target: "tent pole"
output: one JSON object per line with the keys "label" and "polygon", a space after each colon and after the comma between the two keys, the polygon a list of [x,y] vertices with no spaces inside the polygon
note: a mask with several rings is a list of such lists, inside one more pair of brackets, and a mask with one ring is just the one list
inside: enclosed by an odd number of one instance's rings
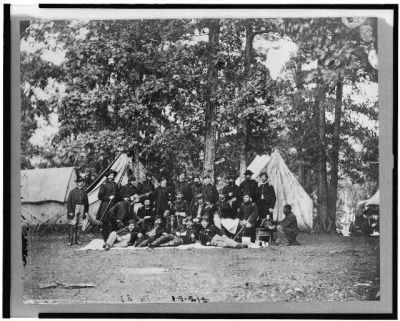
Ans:
{"label": "tent pole", "polygon": [[119,157],[122,153],[121,151],[115,158],[113,162],[111,162],[109,166],[99,175],[98,176],[91,184],[86,190],[87,193],[89,193],[98,183],[101,179],[114,164],[115,162]]}

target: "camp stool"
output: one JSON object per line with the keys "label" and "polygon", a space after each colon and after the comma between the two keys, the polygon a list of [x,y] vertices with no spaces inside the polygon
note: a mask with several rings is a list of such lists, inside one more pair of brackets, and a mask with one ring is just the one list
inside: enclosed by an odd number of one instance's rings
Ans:
{"label": "camp stool", "polygon": [[272,240],[272,234],[269,230],[262,228],[257,228],[256,231],[256,244],[260,245],[264,247],[268,247]]}

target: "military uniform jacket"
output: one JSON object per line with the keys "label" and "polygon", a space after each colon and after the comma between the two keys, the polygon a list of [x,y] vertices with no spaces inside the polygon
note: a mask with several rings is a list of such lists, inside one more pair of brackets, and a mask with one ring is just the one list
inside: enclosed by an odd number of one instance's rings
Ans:
{"label": "military uniform jacket", "polygon": [[102,201],[109,201],[110,196],[112,196],[117,197],[118,191],[118,185],[114,182],[105,181],[100,187],[98,194],[98,199]]}
{"label": "military uniform jacket", "polygon": [[[111,205],[110,206],[115,203],[118,192],[118,185],[114,182],[105,181],[100,187],[98,194],[98,199],[101,200],[101,203],[96,216],[97,219],[101,219],[103,216],[103,222],[105,218],[105,211],[109,203]],[[110,196],[114,196],[116,198],[110,202]],[[110,209],[109,207],[108,210]]]}
{"label": "military uniform jacket", "polygon": [[152,208],[151,207],[147,208],[144,206],[143,206],[138,210],[137,214],[137,218],[140,219],[144,219],[144,217],[149,216],[151,217],[154,222],[155,216],[155,210]]}
{"label": "military uniform jacket", "polygon": [[186,200],[183,200],[179,202],[177,201],[175,201],[172,208],[174,212],[174,213],[181,212],[185,212],[187,216],[189,213],[189,208],[188,204]]}
{"label": "military uniform jacket", "polygon": [[274,209],[276,200],[276,195],[273,186],[268,183],[264,183],[266,184],[260,184],[259,189],[260,198],[260,202],[264,203],[267,208],[270,209]]}
{"label": "military uniform jacket", "polygon": [[226,218],[235,219],[237,215],[236,216],[237,212],[235,210],[227,200],[223,200],[225,201],[220,201],[217,203],[217,207],[220,213],[221,217],[222,218]]}
{"label": "military uniform jacket", "polygon": [[84,205],[84,213],[88,213],[89,207],[88,198],[87,194],[84,189],[83,189],[76,187],[69,193],[67,200],[67,209],[68,213],[74,213],[75,215],[75,205],[80,204],[80,205]]}
{"label": "military uniform jacket", "polygon": [[251,179],[252,180],[244,180],[240,185],[240,194],[241,200],[246,193],[250,194],[252,201],[257,203],[259,198],[258,184],[255,180]]}
{"label": "military uniform jacket", "polygon": [[191,192],[193,197],[192,202],[193,200],[196,196],[198,194],[202,194],[202,184],[198,183],[193,183],[191,186]]}
{"label": "military uniform jacket", "polygon": [[123,197],[123,195],[129,195],[129,197],[130,197],[135,194],[138,194],[139,192],[138,188],[134,185],[130,184],[125,184],[127,185],[122,186],[119,192],[119,198],[122,199]]}
{"label": "military uniform jacket", "polygon": [[218,192],[216,188],[212,183],[205,185],[202,186],[202,192],[204,200],[208,200],[210,203],[215,204],[218,200],[219,196]]}
{"label": "military uniform jacket", "polygon": [[252,218],[248,221],[252,224],[255,224],[256,220],[257,222],[258,214],[258,210],[256,204],[253,202],[249,203],[245,203],[243,202],[240,207],[240,209],[239,216],[240,220],[247,220],[251,217]]}
{"label": "military uniform jacket", "polygon": [[155,204],[155,208],[156,212],[158,215],[162,215],[164,211],[169,209],[169,207],[168,202],[171,201],[172,197],[172,193],[169,187],[168,186],[164,187],[160,186],[154,191],[153,197]]}
{"label": "military uniform jacket", "polygon": [[[183,240],[184,244],[190,244],[195,243],[195,241],[197,237],[197,232],[192,228],[189,229],[183,226],[180,226],[175,232],[175,234]],[[193,235],[194,237],[192,238],[191,236]],[[177,233],[178,231],[179,235]]]}
{"label": "military uniform jacket", "polygon": [[207,245],[208,242],[212,242],[211,241],[215,235],[219,235],[221,236],[223,235],[222,231],[213,225],[210,225],[205,228],[200,229],[199,238],[202,245]]}
{"label": "military uniform jacket", "polygon": [[235,199],[240,202],[240,191],[239,187],[235,184],[228,184],[223,188],[223,192],[226,196],[228,200],[233,198],[237,198]]}
{"label": "military uniform jacket", "polygon": [[186,181],[182,182],[180,182],[178,181],[175,185],[175,192],[176,192],[180,191],[183,195],[184,200],[189,204],[191,203],[193,197],[191,187]]}
{"label": "military uniform jacket", "polygon": [[155,190],[155,186],[154,185],[151,181],[145,180],[145,181],[139,184],[138,187],[139,194],[142,195],[148,193],[150,194],[146,197],[152,198],[152,194]]}
{"label": "military uniform jacket", "polygon": [[[196,203],[198,204],[193,204],[191,207],[191,214],[192,218],[199,218],[199,219],[204,215],[205,211],[205,205],[204,203],[200,205],[200,204]],[[200,206],[200,210],[199,208]]]}

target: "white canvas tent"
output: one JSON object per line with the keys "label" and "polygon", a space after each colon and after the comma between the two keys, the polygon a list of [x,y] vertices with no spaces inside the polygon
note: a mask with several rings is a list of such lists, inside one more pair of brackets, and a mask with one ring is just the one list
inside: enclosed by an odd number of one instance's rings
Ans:
{"label": "white canvas tent", "polygon": [[65,167],[63,168],[53,168],[26,170],[21,170],[21,206],[22,214],[26,222],[31,225],[54,224],[62,224],[67,222],[67,216],[66,201],[69,193],[75,186],[76,172],[73,167]]}
{"label": "white canvas tent", "polygon": [[366,206],[371,205],[378,205],[380,204],[379,189],[372,197],[367,200],[365,204]]}
{"label": "white canvas tent", "polygon": [[[126,169],[131,169],[135,177],[137,182],[141,182],[145,180],[145,176],[148,171],[144,167],[139,161],[137,165],[130,157],[128,157],[126,153],[121,153],[107,169],[106,172],[111,169],[117,172],[115,180],[117,183],[121,181],[121,185],[124,185],[128,183],[128,177]],[[99,207],[101,202],[98,199],[98,194],[100,187],[106,179],[105,173],[99,177],[99,179],[95,180],[94,186],[90,187],[88,192],[89,208],[89,219],[92,224],[100,224],[95,218]],[[122,174],[123,175],[122,179],[121,178]],[[82,225],[85,226],[85,224]]]}
{"label": "white canvas tent", "polygon": [[379,189],[373,196],[366,200],[361,201],[357,203],[356,210],[356,216],[360,216],[363,215],[365,208],[370,205],[378,205],[380,204]]}
{"label": "white canvas tent", "polygon": [[[294,176],[285,163],[279,152],[276,149],[271,156],[265,155],[257,156],[247,168],[253,172],[252,178],[260,182],[260,173],[264,171],[268,174],[270,183],[274,186],[277,199],[274,210],[273,215],[274,220],[281,220],[284,218],[283,209],[284,204],[290,204],[297,218],[299,229],[302,231],[309,231],[312,229],[313,217],[313,201]],[[238,186],[243,179],[243,177],[240,177],[235,181]]]}

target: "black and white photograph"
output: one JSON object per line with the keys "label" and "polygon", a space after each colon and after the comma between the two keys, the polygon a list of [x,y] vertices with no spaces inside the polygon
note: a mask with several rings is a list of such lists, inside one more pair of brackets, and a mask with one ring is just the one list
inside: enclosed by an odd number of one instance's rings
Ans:
{"label": "black and white photograph", "polygon": [[[215,303],[303,304],[334,303],[380,303],[382,291],[382,220],[392,220],[392,211],[382,211],[380,136],[383,129],[380,120],[382,87],[380,33],[382,26],[393,31],[393,11],[383,18],[378,11],[344,10],[319,15],[317,10],[254,10],[236,9],[232,15],[222,9],[176,14],[124,10],[120,16],[106,10],[60,9],[55,16],[27,11],[27,6],[17,21],[18,52],[19,146],[19,183],[20,228],[15,229],[22,241],[20,249],[13,247],[20,257],[23,305],[116,304],[135,306],[151,303],[192,304],[193,310]],[[388,180],[384,191],[392,188]]]}

